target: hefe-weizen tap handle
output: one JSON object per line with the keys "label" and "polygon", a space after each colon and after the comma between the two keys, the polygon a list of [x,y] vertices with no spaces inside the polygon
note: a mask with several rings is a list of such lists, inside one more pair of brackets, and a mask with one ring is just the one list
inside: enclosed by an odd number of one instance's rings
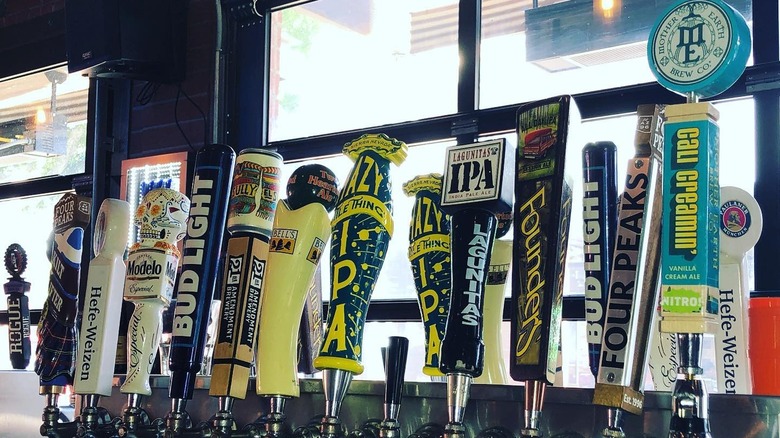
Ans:
{"label": "hefe-weizen tap handle", "polygon": [[[385,366],[386,380],[384,399],[385,406],[400,406],[402,399],[402,394],[408,350],[408,339],[404,337],[394,336],[389,338],[389,342],[386,354],[386,362]],[[385,417],[396,420],[397,418],[397,408],[392,412],[385,412]]]}
{"label": "hefe-weizen tap handle", "polygon": [[114,369],[121,309],[122,305],[122,293],[126,270],[123,258],[127,246],[131,214],[129,202],[116,199],[107,199],[102,202],[94,225],[93,248],[95,257],[90,261],[77,352],[76,372],[74,378],[74,391],[78,394],[91,394],[105,396],[110,396]]}
{"label": "hefe-weizen tap handle", "polygon": [[192,204],[183,246],[182,269],[179,277],[176,307],[174,312],[173,329],[169,366],[171,371],[170,398],[178,400],[188,400],[192,398],[196,376],[201,367],[211,304],[218,279],[218,269],[226,221],[230,188],[234,168],[235,154],[230,145],[212,144],[201,147],[196,156],[191,194]]}
{"label": "hefe-weizen tap handle", "polygon": [[120,392],[130,394],[151,395],[149,378],[159,345],[162,332],[162,312],[171,302],[180,253],[175,244],[183,238],[190,207],[190,200],[180,192],[165,188],[150,190],[143,198],[135,213],[134,220],[141,241],[132,245],[129,252],[124,287],[124,299],[134,304],[134,310],[130,318],[127,335],[127,375]]}
{"label": "hefe-weizen tap handle", "polygon": [[279,177],[283,157],[273,152],[256,149],[245,149],[237,156],[228,210],[227,229],[231,236],[228,242],[222,286],[222,310],[219,322],[209,395],[220,397],[245,398],[254,351],[262,289],[268,269],[267,261],[273,223],[279,197]]}
{"label": "hefe-weizen tap handle", "polygon": [[605,141],[587,144],[582,150],[583,170],[583,224],[585,283],[585,301],[587,336],[590,369],[595,378],[598,374],[599,357],[605,318],[613,248],[616,233],[617,209],[617,166],[616,162],[617,148],[613,142]]}
{"label": "hefe-weizen tap handle", "polygon": [[19,244],[13,243],[6,250],[4,260],[6,269],[11,276],[8,282],[4,284],[4,291],[7,296],[8,324],[9,335],[8,333],[10,359],[13,369],[26,369],[29,364],[31,354],[29,298],[25,294],[30,291],[30,283],[21,278],[27,266],[27,256],[23,248]]}
{"label": "hefe-weizen tap handle", "polygon": [[65,386],[72,384],[75,364],[76,344],[76,331],[75,324],[78,308],[78,300],[83,234],[90,221],[91,204],[89,199],[68,192],[54,205],[53,238],[50,256],[52,267],[49,279],[48,297],[43,309],[38,328],[38,342],[35,369],[40,378],[41,394],[59,394]]}
{"label": "hefe-weizen tap handle", "polygon": [[382,134],[366,134],[344,146],[343,150],[355,163],[340,193],[332,223],[331,262],[331,298],[329,306],[327,332],[319,355],[314,364],[318,369],[331,369],[347,371],[353,374],[361,374],[364,368],[361,362],[363,329],[370,299],[385,258],[394,226],[392,214],[390,163],[400,165],[407,157],[407,144]]}
{"label": "hefe-weizen tap handle", "polygon": [[330,233],[330,223],[329,212],[335,208],[338,192],[338,181],[332,171],[318,163],[299,167],[291,176],[287,185],[287,199],[279,203],[271,240],[271,244],[263,290],[256,364],[257,368],[257,394],[267,396],[299,397],[299,390],[297,373],[299,329],[302,315],[310,287]]}
{"label": "hefe-weizen tap handle", "polygon": [[475,377],[481,375],[484,363],[484,344],[482,336],[484,291],[488,275],[493,243],[497,228],[497,213],[510,210],[512,205],[513,175],[511,161],[511,149],[504,139],[447,148],[441,207],[451,217],[451,295],[445,335],[441,346],[440,371],[446,374],[459,374]]}
{"label": "hefe-weizen tap handle", "polygon": [[439,369],[440,349],[441,341],[444,337],[450,298],[450,217],[440,209],[442,178],[440,174],[429,174],[416,177],[403,185],[404,194],[415,197],[409,232],[409,244],[408,255],[418,296],[418,301],[423,322],[426,342],[423,373],[430,376],[444,376]]}

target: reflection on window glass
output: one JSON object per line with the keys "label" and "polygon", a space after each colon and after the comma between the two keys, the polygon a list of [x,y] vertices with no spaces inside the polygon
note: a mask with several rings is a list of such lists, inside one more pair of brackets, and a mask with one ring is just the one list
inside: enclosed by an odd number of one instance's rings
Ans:
{"label": "reflection on window glass", "polygon": [[0,183],[16,182],[39,177],[76,174],[84,171],[86,143],[86,125],[88,90],[89,80],[78,74],[68,75],[66,66],[5,81],[0,83]]}
{"label": "reflection on window glass", "polygon": [[457,62],[457,2],[453,0],[430,0],[403,2],[391,0],[356,1],[344,0],[321,0],[272,13],[269,119],[269,140],[274,141],[411,120],[456,112]]}
{"label": "reflection on window glass", "polygon": [[[53,225],[54,206],[63,194],[55,194],[3,201],[0,201],[0,217],[14,218],[13,225],[8,224],[0,234],[0,249],[3,255],[10,244],[15,243],[20,244],[27,254],[28,262],[27,268],[23,275],[26,281],[31,282],[31,289],[29,293],[29,305],[31,309],[41,309],[47,296],[49,274],[51,266],[46,254],[47,250],[47,241]],[[6,310],[6,301],[1,299],[0,309]],[[3,279],[8,275],[2,275]]]}
{"label": "reflection on window glass", "polygon": [[[657,18],[675,0],[611,0],[561,1],[539,0],[482,0],[482,31],[480,85],[480,107],[484,108],[535,100],[563,93],[572,94],[654,81],[646,56],[646,42],[652,25]],[[752,26],[752,0],[735,0],[728,2],[741,12]]]}

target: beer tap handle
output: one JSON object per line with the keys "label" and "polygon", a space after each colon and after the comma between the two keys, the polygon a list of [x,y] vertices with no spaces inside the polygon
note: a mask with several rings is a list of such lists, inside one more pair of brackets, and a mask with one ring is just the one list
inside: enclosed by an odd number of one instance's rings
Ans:
{"label": "beer tap handle", "polygon": [[451,282],[450,303],[445,333],[442,343],[439,369],[447,375],[449,420],[446,430],[449,437],[462,436],[465,431],[463,421],[472,379],[482,374],[484,362],[483,321],[483,305],[492,249],[497,229],[497,213],[510,211],[512,205],[513,175],[511,160],[511,148],[504,139],[472,144],[455,146],[447,149],[441,201],[442,210],[450,215],[451,223],[450,247],[451,261]]}
{"label": "beer tap handle", "polygon": [[[79,344],[74,381],[74,393],[85,396],[110,396],[114,371],[114,360],[116,353],[119,324],[122,301],[122,293],[126,267],[123,259],[128,240],[130,221],[130,205],[125,201],[114,199],[105,199],[101,205],[96,218],[93,241],[95,257],[90,261],[79,339]],[[84,406],[93,404],[83,402]]]}
{"label": "beer tap handle", "polygon": [[29,297],[25,294],[30,291],[30,283],[21,278],[27,266],[27,256],[23,248],[19,244],[13,243],[6,250],[4,260],[6,269],[11,276],[8,282],[4,284],[4,291],[7,296],[8,322],[8,334],[10,358],[13,369],[26,369],[29,364],[31,353]]}
{"label": "beer tap handle", "polygon": [[389,343],[386,355],[385,366],[386,380],[386,384],[384,396],[385,418],[385,422],[397,423],[402,396],[409,340],[404,337],[394,336],[389,338]]}
{"label": "beer tap handle", "polygon": [[40,394],[53,395],[61,393],[67,385],[72,384],[75,365],[76,341],[75,325],[78,308],[78,299],[83,233],[89,223],[91,203],[89,199],[68,192],[55,204],[53,239],[50,256],[52,265],[50,276],[48,297],[43,309],[38,328],[38,336],[39,340],[36,351],[36,372],[40,377]]}

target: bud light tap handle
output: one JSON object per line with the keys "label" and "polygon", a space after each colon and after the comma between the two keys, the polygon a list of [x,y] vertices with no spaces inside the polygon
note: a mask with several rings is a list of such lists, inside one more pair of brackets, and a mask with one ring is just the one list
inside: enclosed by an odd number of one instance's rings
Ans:
{"label": "bud light tap handle", "polygon": [[30,291],[30,283],[21,278],[27,266],[27,256],[23,248],[19,244],[13,243],[6,250],[4,260],[6,269],[11,276],[8,282],[4,284],[4,291],[7,296],[9,343],[10,358],[13,369],[26,369],[29,364],[31,354],[29,298],[25,294]]}
{"label": "bud light tap handle", "polygon": [[583,231],[585,264],[585,300],[588,349],[590,370],[597,378],[602,336],[607,306],[608,289],[610,284],[611,264],[617,225],[617,166],[616,162],[617,148],[613,142],[606,141],[587,144],[582,150],[583,166]]}
{"label": "bud light tap handle", "polygon": [[483,366],[484,346],[482,338],[483,314],[483,300],[493,242],[497,228],[497,213],[510,210],[512,203],[512,166],[508,162],[511,156],[510,148],[504,138],[498,140],[448,148],[443,188],[442,209],[451,215],[451,295],[445,335],[441,348],[440,370],[446,374],[458,374],[474,377],[481,375]]}
{"label": "bud light tap handle", "polygon": [[236,153],[229,145],[211,144],[203,147],[197,152],[190,196],[192,201],[186,236],[183,244],[182,267],[178,283],[169,366],[171,371],[170,397],[174,402],[192,399],[197,372],[201,369],[211,304],[219,275],[218,271],[228,208],[228,203]]}
{"label": "bud light tap handle", "polygon": [[36,352],[36,372],[40,377],[41,394],[60,394],[65,386],[72,384],[75,364],[76,344],[76,331],[75,324],[78,308],[78,299],[81,259],[84,229],[89,225],[91,204],[89,199],[67,192],[54,206],[53,241],[51,249],[51,260],[52,266],[49,283],[49,294],[43,309],[38,328],[38,336],[39,340]]}

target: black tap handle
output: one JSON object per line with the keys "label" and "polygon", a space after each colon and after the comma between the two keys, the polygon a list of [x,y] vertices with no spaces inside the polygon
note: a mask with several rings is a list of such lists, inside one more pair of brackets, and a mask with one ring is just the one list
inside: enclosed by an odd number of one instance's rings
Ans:
{"label": "black tap handle", "polygon": [[408,346],[409,340],[404,337],[394,336],[389,338],[389,343],[386,356],[385,368],[386,372],[386,384],[384,400],[384,404],[393,404],[400,405],[402,397],[402,387],[404,382],[404,378],[407,359]]}

